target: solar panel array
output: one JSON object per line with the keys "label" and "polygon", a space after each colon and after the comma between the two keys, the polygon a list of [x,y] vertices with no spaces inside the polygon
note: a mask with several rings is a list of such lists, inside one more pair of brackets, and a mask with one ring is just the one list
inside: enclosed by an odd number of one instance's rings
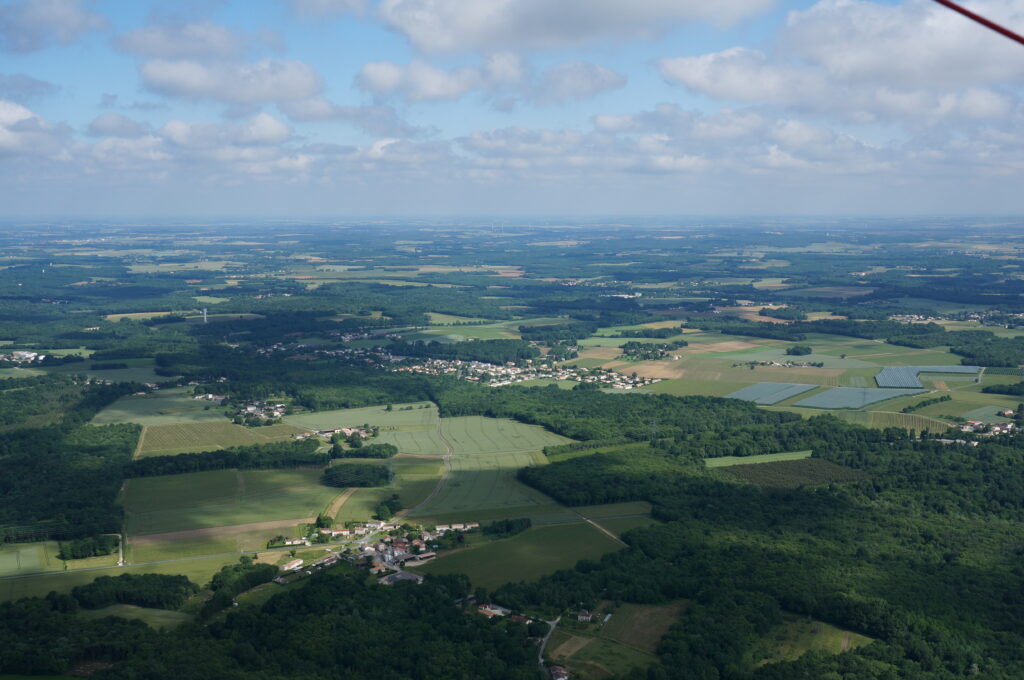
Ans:
{"label": "solar panel array", "polygon": [[918,376],[921,373],[972,374],[976,373],[981,369],[977,366],[968,366],[954,365],[952,366],[893,366],[883,368],[875,377],[876,384],[881,388],[923,388]]}
{"label": "solar panel array", "polygon": [[753,402],[757,404],[768,405],[775,404],[818,387],[815,385],[764,382],[749,386],[725,396],[729,398],[734,398]]}

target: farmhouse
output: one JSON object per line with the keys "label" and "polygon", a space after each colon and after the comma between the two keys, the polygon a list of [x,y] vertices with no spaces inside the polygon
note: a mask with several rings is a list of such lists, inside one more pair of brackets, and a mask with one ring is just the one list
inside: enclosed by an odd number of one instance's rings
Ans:
{"label": "farmhouse", "polygon": [[569,680],[570,675],[567,669],[561,666],[555,665],[548,667],[548,672],[552,680]]}
{"label": "farmhouse", "polygon": [[295,559],[286,563],[279,568],[284,571],[292,571],[301,567],[303,563],[303,559]]}

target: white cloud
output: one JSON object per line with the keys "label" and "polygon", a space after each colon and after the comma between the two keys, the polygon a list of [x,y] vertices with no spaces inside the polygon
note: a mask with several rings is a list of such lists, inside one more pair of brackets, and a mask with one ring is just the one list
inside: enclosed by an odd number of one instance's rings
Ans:
{"label": "white cloud", "polygon": [[315,121],[338,120],[347,122],[371,135],[379,137],[415,137],[427,132],[424,128],[410,125],[405,121],[390,106],[339,106],[320,96],[307,99],[280,103],[279,108],[292,120],[307,122]]}
{"label": "white cloud", "polygon": [[365,0],[288,0],[293,10],[301,14],[318,17],[334,16],[350,12],[357,13],[362,13],[365,7]]}
{"label": "white cloud", "polygon": [[625,77],[603,66],[581,61],[568,61],[556,65],[544,73],[538,86],[536,97],[539,101],[561,102],[586,99],[608,90],[622,88],[626,83]]}
{"label": "white cloud", "polygon": [[8,3],[0,7],[0,51],[21,52],[30,52],[43,49],[55,42],[64,45],[70,44],[87,32],[103,28],[106,24],[102,16],[84,9],[80,0],[22,0]]}
{"label": "white cloud", "polygon": [[119,48],[142,56],[173,59],[214,57],[221,58],[235,56],[243,50],[243,40],[226,27],[207,21],[175,25],[150,26],[135,30],[118,37],[114,42]]}
{"label": "white cloud", "polygon": [[7,100],[0,100],[0,157],[17,155],[36,156],[61,156],[67,143],[67,130],[62,126],[51,125],[25,107]]}
{"label": "white cloud", "polygon": [[54,84],[22,74],[6,74],[0,73],[0,99],[9,99],[23,102],[52,95],[58,92],[60,88]]}
{"label": "white cloud", "polygon": [[416,48],[431,52],[440,51],[513,49],[534,47],[555,48],[579,44],[599,38],[627,39],[660,33],[675,23],[694,20],[731,23],[766,10],[775,3],[771,0],[730,0],[726,2],[709,2],[703,0],[528,0],[382,0],[377,11],[385,23],[404,34]]}
{"label": "white cloud", "polygon": [[558,63],[540,74],[535,74],[513,53],[502,52],[489,55],[480,67],[462,67],[449,70],[435,67],[418,58],[405,65],[388,62],[376,62],[364,64],[355,80],[359,87],[376,95],[397,96],[409,101],[428,101],[457,100],[474,90],[482,90],[490,97],[498,97],[504,103],[509,96],[519,96],[539,104],[556,104],[589,98],[608,90],[623,87],[627,81],[625,77],[603,66],[581,61],[570,61]]}
{"label": "white cloud", "polygon": [[244,124],[239,135],[239,139],[242,143],[257,144],[279,144],[291,138],[292,130],[287,124],[268,114],[261,112],[250,119]]}
{"label": "white cloud", "polygon": [[405,66],[389,62],[375,62],[364,64],[357,77],[357,82],[360,87],[376,94],[398,94],[411,101],[456,100],[482,84],[482,76],[479,70],[471,68],[459,68],[451,71],[437,68],[419,60],[414,60]]}
{"label": "white cloud", "polygon": [[304,99],[319,93],[321,86],[319,78],[312,68],[300,61],[266,59],[253,63],[205,63],[193,60],[155,60],[144,62],[140,67],[140,74],[147,88],[160,94],[187,99],[208,100],[244,105]]}
{"label": "white cloud", "polygon": [[[823,0],[804,12],[791,12],[774,51],[767,53],[741,46],[696,56],[660,59],[656,64],[660,74],[668,81],[716,99],[779,106],[805,112],[835,116],[855,123],[898,122],[915,126],[954,120],[966,121],[1001,120],[1013,116],[1020,103],[1014,92],[1024,80],[1024,62],[1016,45],[927,0],[911,0],[895,7],[861,0]],[[1023,0],[980,0],[976,8],[995,18],[1024,25]]]}
{"label": "white cloud", "polygon": [[107,112],[96,117],[88,126],[88,134],[95,136],[102,136],[128,138],[140,137],[149,133],[151,127],[147,124],[138,122],[120,114]]}

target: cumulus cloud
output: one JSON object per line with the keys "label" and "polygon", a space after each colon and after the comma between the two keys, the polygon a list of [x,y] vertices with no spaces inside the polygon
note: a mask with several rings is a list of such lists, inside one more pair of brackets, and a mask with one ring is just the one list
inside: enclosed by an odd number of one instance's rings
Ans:
{"label": "cumulus cloud", "polygon": [[184,24],[151,26],[138,29],[117,37],[114,42],[120,49],[146,57],[174,59],[203,58],[209,57],[222,58],[236,56],[242,51],[244,42],[237,34],[225,27],[208,21],[202,21]]}
{"label": "cumulus cloud", "polygon": [[26,102],[56,94],[60,88],[54,84],[22,74],[6,74],[0,73],[0,99],[5,99],[22,102]]}
{"label": "cumulus cloud", "polygon": [[391,106],[341,106],[333,103],[323,97],[318,96],[303,100],[284,102],[278,104],[283,113],[293,120],[306,122],[335,120],[344,121],[374,136],[381,137],[419,137],[427,131],[423,128],[411,125],[401,118]]}
{"label": "cumulus cloud", "polygon": [[516,54],[504,52],[489,55],[479,67],[439,68],[418,59],[404,65],[387,61],[364,64],[356,79],[357,86],[376,95],[397,96],[409,101],[428,101],[457,100],[474,90],[481,90],[499,102],[505,102],[515,95],[542,104],[555,104],[590,98],[602,92],[624,86],[627,81],[625,77],[603,66],[582,61],[570,61],[558,63],[540,74],[533,73]]}
{"label": "cumulus cloud", "polygon": [[[1020,48],[932,2],[913,0],[893,7],[861,0],[823,0],[804,12],[791,12],[774,51],[767,53],[742,46],[696,56],[660,59],[655,65],[666,80],[716,99],[781,106],[808,112],[841,116],[850,121],[864,123],[893,120],[923,124],[944,120],[991,120],[1009,117],[1019,105],[1016,96],[1005,91],[1006,86],[1024,82],[1024,62],[1019,57]],[[982,0],[979,9],[994,17],[1012,19],[1024,24],[1024,7],[1019,0]]]}
{"label": "cumulus cloud", "polygon": [[65,45],[72,43],[86,32],[103,28],[106,23],[101,16],[84,8],[79,0],[17,0],[0,7],[0,51],[19,52],[31,52],[43,49],[54,43]]}
{"label": "cumulus cloud", "polygon": [[559,64],[546,71],[543,75],[537,91],[537,97],[540,101],[559,102],[587,99],[607,90],[622,88],[626,83],[625,77],[603,66],[581,61],[567,61]]}
{"label": "cumulus cloud", "polygon": [[88,133],[93,136],[105,136],[127,138],[140,137],[150,132],[149,124],[139,122],[117,113],[108,112],[99,115],[88,125]]}
{"label": "cumulus cloud", "polygon": [[365,7],[365,0],[290,0],[289,4],[293,10],[301,14],[316,17],[336,16],[350,12],[357,13],[362,13]]}
{"label": "cumulus cloud", "polygon": [[624,39],[654,35],[678,22],[696,20],[728,24],[756,14],[773,6],[773,0],[731,0],[727,2],[708,2],[701,0],[557,0],[382,0],[377,11],[385,23],[403,34],[419,49],[430,52],[444,51],[534,48],[555,48],[580,44],[599,38]]}
{"label": "cumulus cloud", "polygon": [[68,137],[66,127],[49,124],[30,110],[16,103],[0,99],[0,157],[20,155],[37,156],[59,156],[63,153]]}
{"label": "cumulus cloud", "polygon": [[318,75],[305,63],[293,60],[266,59],[253,63],[214,62],[208,63],[195,60],[167,60],[159,59],[145,62],[139,68],[140,75],[147,88],[160,94],[187,99],[217,101],[231,104],[244,105],[305,99],[319,93],[321,85]]}

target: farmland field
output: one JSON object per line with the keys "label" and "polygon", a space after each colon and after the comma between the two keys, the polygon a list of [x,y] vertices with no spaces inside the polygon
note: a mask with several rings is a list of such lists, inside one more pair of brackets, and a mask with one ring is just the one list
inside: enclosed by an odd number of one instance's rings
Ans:
{"label": "farmland field", "polygon": [[763,487],[785,489],[839,482],[856,481],[870,478],[867,473],[816,458],[773,462],[752,465],[738,465],[722,468],[723,473]]}
{"label": "farmland field", "polygon": [[56,573],[26,578],[15,578],[0,580],[0,602],[25,597],[42,597],[51,591],[63,593],[69,592],[73,587],[89,583],[99,576],[116,576],[122,573],[172,573],[185,575],[194,582],[202,584],[208,582],[214,573],[226,564],[238,562],[238,554],[233,555],[205,557],[197,559],[184,559],[172,564],[173,570],[168,570],[168,564],[142,564],[98,570],[82,570]]}
{"label": "farmland field", "polygon": [[130,396],[119,399],[96,415],[91,422],[98,425],[132,422],[146,426],[179,423],[212,422],[225,422],[225,416],[221,409],[207,401],[193,399],[190,391],[185,388],[175,388],[155,392],[144,396]]}
{"label": "farmland field", "polygon": [[705,459],[705,466],[709,468],[726,467],[737,465],[757,464],[783,461],[800,460],[811,457],[812,451],[808,450],[806,451],[787,452],[772,454],[765,454],[749,456],[725,456]]}
{"label": "farmland field", "polygon": [[335,514],[335,519],[340,522],[370,519],[381,501],[393,494],[399,494],[403,508],[411,508],[422,502],[435,488],[444,468],[440,458],[421,458],[399,456],[391,459],[393,478],[393,484],[387,487],[365,488],[356,489],[344,502]]}
{"label": "farmland field", "polygon": [[95,619],[107,616],[115,616],[127,619],[140,620],[157,629],[165,629],[172,628],[191,619],[188,614],[178,611],[140,607],[134,605],[117,604],[94,610],[79,609],[78,614],[81,619]]}
{"label": "farmland field", "polygon": [[[297,427],[312,430],[360,426],[367,423],[373,426],[380,426],[383,430],[392,427],[398,428],[414,426],[433,426],[437,420],[437,408],[428,402],[417,402],[409,404],[393,404],[393,411],[387,411],[385,406],[376,406],[360,408],[323,411],[286,416],[283,421]],[[411,406],[411,410],[404,410]]]}
{"label": "farmland field", "polygon": [[875,378],[878,387],[891,388],[919,388],[923,386],[918,375],[922,373],[941,374],[977,374],[981,368],[977,366],[890,366],[882,369]]}
{"label": "farmland field", "polygon": [[441,419],[441,433],[451,445],[455,455],[518,453],[542,450],[545,446],[569,443],[571,440],[550,432],[538,426],[528,425],[507,419],[488,418],[479,416]]}
{"label": "farmland field", "polygon": [[[27,543],[0,543],[0,577],[56,571],[63,571],[65,563],[58,557],[60,549],[58,541],[42,541]],[[74,560],[70,560],[66,563],[69,570],[86,569],[116,565],[118,560],[117,551],[110,555]]]}
{"label": "farmland field", "polygon": [[571,567],[578,561],[584,559],[596,560],[604,554],[618,550],[621,546],[586,522],[532,528],[513,537],[490,542],[437,558],[428,564],[414,569],[417,573],[449,574],[456,573],[466,574],[475,586],[494,588],[508,582],[535,580],[557,570]]}
{"label": "farmland field", "polygon": [[687,602],[683,599],[661,605],[650,605],[624,604],[615,609],[611,618],[601,629],[601,635],[623,643],[642,648],[652,652],[656,649],[658,643],[671,626],[676,623],[680,615],[685,609]]}
{"label": "farmland field", "polygon": [[772,405],[786,400],[816,388],[816,385],[763,382],[742,389],[724,396],[730,398],[751,401],[757,404]]}
{"label": "farmland field", "polygon": [[794,405],[809,408],[834,409],[859,409],[871,404],[897,397],[921,393],[925,390],[917,389],[890,389],[839,387],[809,397],[795,403]]}
{"label": "farmland field", "polygon": [[142,535],[203,529],[275,521],[296,520],[316,516],[338,494],[340,490],[320,485],[320,470],[257,470],[249,471],[220,470],[213,471],[133,479],[126,481],[122,499],[126,515],[126,530],[130,537]]}
{"label": "farmland field", "polygon": [[144,429],[138,449],[137,457],[143,457],[184,453],[191,453],[233,447],[291,440],[296,435],[306,431],[286,424],[278,424],[262,427],[247,427],[225,422],[199,422],[149,426]]}
{"label": "farmland field", "polygon": [[860,634],[844,630],[820,621],[790,617],[790,620],[769,632],[761,642],[766,649],[757,664],[762,665],[779,661],[796,659],[811,651],[819,651],[832,654],[837,654],[869,644],[872,639]]}

